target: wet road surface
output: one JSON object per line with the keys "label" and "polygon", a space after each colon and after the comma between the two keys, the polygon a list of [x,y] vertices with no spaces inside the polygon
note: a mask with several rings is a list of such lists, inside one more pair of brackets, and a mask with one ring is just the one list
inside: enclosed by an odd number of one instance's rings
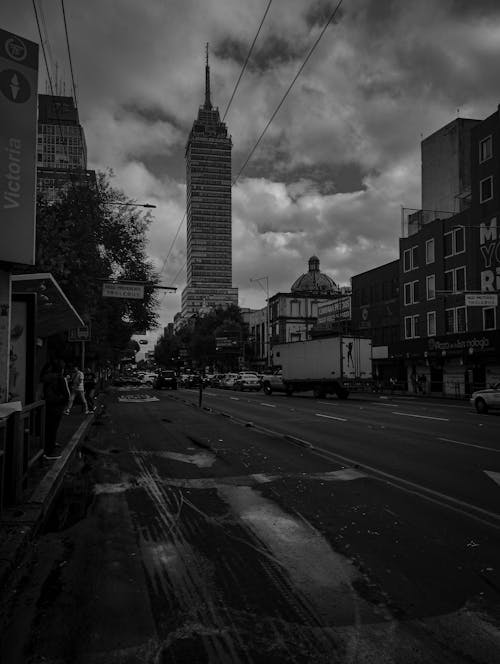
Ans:
{"label": "wet road surface", "polygon": [[116,393],[109,397],[108,417],[98,437],[74,471],[67,494],[83,474],[91,478],[80,497],[87,509],[72,519],[67,496],[27,563],[4,606],[4,624],[9,631],[3,647],[11,662],[198,662],[427,663],[496,662],[500,651],[498,563],[499,531],[491,526],[374,477],[362,469],[314,454],[282,437],[270,435],[184,403],[190,394],[162,394],[153,402],[118,402]]}

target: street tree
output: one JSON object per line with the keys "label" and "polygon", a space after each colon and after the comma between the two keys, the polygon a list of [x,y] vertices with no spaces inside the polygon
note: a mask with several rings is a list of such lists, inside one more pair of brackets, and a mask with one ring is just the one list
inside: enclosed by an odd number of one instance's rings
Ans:
{"label": "street tree", "polygon": [[[50,204],[39,198],[37,209],[36,271],[46,271],[52,274],[83,319],[91,322],[92,338],[88,348],[90,354],[100,361],[118,361],[126,348],[132,334],[140,329],[149,329],[157,325],[156,308],[157,304],[153,287],[159,280],[146,253],[147,230],[151,220],[150,213],[133,206],[133,201],[127,199],[123,192],[111,185],[112,174],[99,173],[96,186],[74,186],[69,188],[57,202]],[[146,282],[144,301],[102,297],[103,280],[129,280]]]}

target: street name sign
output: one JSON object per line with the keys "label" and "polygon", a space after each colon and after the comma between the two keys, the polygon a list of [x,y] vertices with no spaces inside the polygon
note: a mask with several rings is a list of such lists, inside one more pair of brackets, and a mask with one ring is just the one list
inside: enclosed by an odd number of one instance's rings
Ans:
{"label": "street name sign", "polygon": [[498,303],[498,298],[497,294],[493,293],[481,294],[465,294],[465,305],[468,306],[495,307]]}
{"label": "street name sign", "polygon": [[105,282],[103,285],[103,289],[102,293],[103,297],[109,297],[131,299],[144,299],[144,285],[120,283]]}
{"label": "street name sign", "polygon": [[31,265],[35,264],[35,231],[37,110],[38,68],[38,45],[30,41],[4,30],[0,29],[0,229],[0,261],[13,262]]}
{"label": "street name sign", "polygon": [[90,340],[90,328],[87,324],[86,326],[82,326],[75,328],[70,329],[68,333],[68,341],[73,342],[82,341],[86,341]]}

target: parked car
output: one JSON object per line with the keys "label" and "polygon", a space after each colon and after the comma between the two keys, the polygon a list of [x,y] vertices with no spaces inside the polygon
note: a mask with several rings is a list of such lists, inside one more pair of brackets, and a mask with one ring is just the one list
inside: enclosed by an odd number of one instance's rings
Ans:
{"label": "parked car", "polygon": [[472,405],[474,405],[478,413],[487,413],[490,408],[500,408],[500,382],[499,382],[489,388],[473,392],[470,400]]}
{"label": "parked car", "polygon": [[225,377],[225,374],[216,374],[212,377],[210,385],[213,387],[217,387],[218,388],[222,387],[222,383]]}
{"label": "parked car", "polygon": [[232,389],[234,385],[235,380],[239,377],[237,373],[227,373],[222,381],[221,386],[224,389]]}
{"label": "parked car", "polygon": [[266,395],[270,395],[274,392],[286,392],[285,386],[283,382],[282,374],[282,370],[280,369],[271,374],[264,375],[262,379],[262,386],[263,390]]}
{"label": "parked car", "polygon": [[242,391],[246,390],[253,391],[259,391],[261,388],[261,384],[257,374],[253,373],[245,372],[241,372],[234,381],[233,385],[233,389]]}
{"label": "parked car", "polygon": [[163,370],[158,373],[153,382],[153,388],[162,390],[163,388],[177,390],[177,379],[174,371],[170,370]]}
{"label": "parked car", "polygon": [[139,377],[143,385],[153,385],[154,382],[157,376],[157,374],[152,372],[147,372],[141,375],[140,373]]}

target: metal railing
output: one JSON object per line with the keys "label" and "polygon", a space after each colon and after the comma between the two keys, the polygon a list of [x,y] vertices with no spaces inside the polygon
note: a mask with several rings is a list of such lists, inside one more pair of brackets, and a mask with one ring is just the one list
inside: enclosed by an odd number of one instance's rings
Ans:
{"label": "metal railing", "polygon": [[28,475],[32,467],[42,457],[44,446],[45,416],[45,401],[41,400],[23,407],[21,411],[12,413],[6,418],[0,420],[0,448],[3,452],[0,457],[0,511],[4,506],[19,504],[23,499],[23,493],[27,487]]}

